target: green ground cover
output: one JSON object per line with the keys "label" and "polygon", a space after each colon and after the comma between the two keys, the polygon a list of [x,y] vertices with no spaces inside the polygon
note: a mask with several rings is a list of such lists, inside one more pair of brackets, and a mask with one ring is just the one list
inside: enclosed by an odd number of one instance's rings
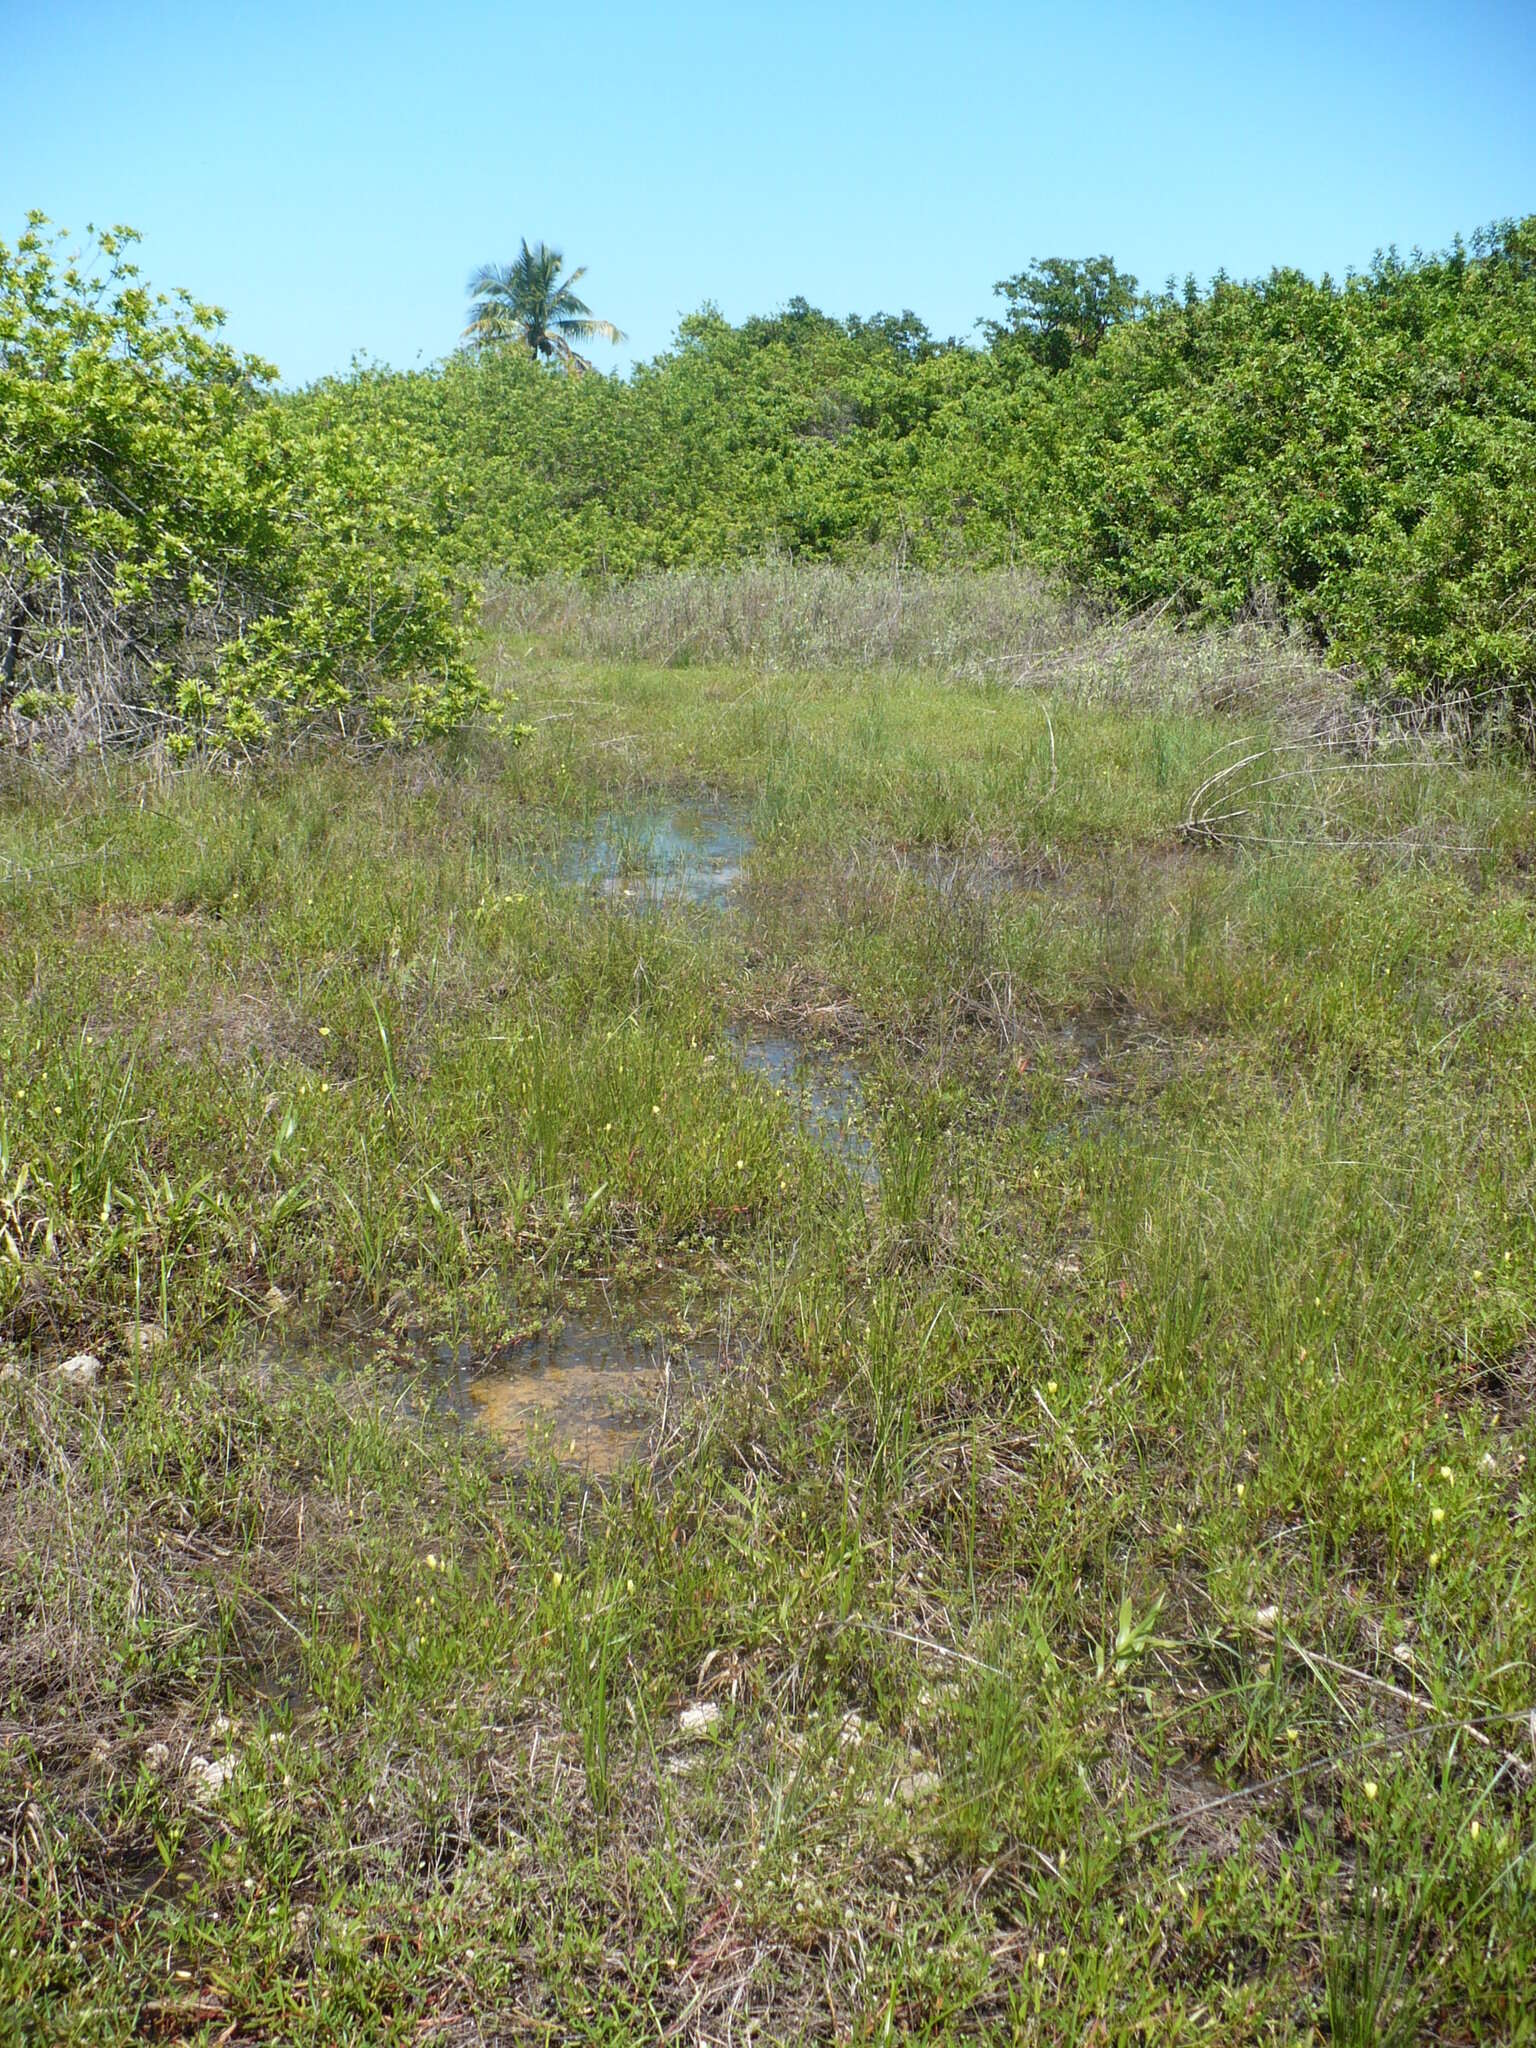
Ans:
{"label": "green ground cover", "polygon": [[[1536,1447],[1536,944],[1531,783],[1516,766],[1365,729],[1343,700],[1230,687],[1262,657],[1172,640],[1126,683],[1089,663],[1044,689],[891,668],[771,674],[740,664],[669,669],[542,655],[518,637],[487,656],[534,737],[368,761],[311,758],[244,772],[6,768],[0,801],[0,2035],[10,2040],[405,2041],[1024,2037],[1068,2041],[1536,2039],[1536,1753],[1531,1451]],[[603,1310],[707,1361],[641,1421],[632,1458],[599,1482],[547,1435],[498,1441],[447,1398],[438,1339],[474,1363],[552,1319]],[[617,841],[620,874],[646,868],[646,818],[683,807],[746,841],[740,876],[707,889],[605,890],[582,849]],[[867,1167],[741,1054],[767,1035],[858,1076]]]}

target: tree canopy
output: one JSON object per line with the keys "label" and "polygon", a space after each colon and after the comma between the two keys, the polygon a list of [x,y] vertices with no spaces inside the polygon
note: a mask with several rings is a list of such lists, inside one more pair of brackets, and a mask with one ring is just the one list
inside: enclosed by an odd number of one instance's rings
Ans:
{"label": "tree canopy", "polygon": [[985,324],[993,349],[1003,353],[1022,345],[1037,362],[1056,372],[1067,368],[1076,360],[1095,355],[1110,328],[1135,317],[1139,309],[1136,277],[1118,270],[1108,255],[1079,259],[1050,258],[1034,261],[1025,271],[999,282],[994,289],[1006,302],[1005,319]]}
{"label": "tree canopy", "polygon": [[318,717],[379,734],[443,731],[484,701],[466,656],[463,610],[486,573],[607,575],[779,554],[845,559],[881,552],[938,566],[1030,560],[1107,604],[1162,605],[1185,619],[1231,618],[1256,608],[1299,629],[1386,691],[1536,693],[1536,219],[1502,223],[1436,256],[1387,254],[1343,282],[1290,271],[1143,296],[1109,258],[1042,260],[1003,283],[985,347],[936,340],[911,311],[837,318],[800,299],[735,325],[709,306],[682,322],[671,348],[625,375],[549,376],[590,333],[617,334],[576,297],[558,251],[525,245],[514,265],[482,273],[471,347],[422,372],[363,365],[300,393],[275,394],[269,365],[228,348],[212,309],[144,287],[116,230],[70,260],[36,217],[13,250],[0,244],[0,713],[86,705],[98,725],[243,746]]}

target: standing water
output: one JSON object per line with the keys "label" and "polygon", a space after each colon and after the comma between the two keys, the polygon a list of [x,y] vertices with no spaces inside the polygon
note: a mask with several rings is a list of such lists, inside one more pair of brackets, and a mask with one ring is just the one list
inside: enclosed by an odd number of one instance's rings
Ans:
{"label": "standing water", "polygon": [[861,1080],[851,1064],[776,1034],[749,1038],[732,1034],[732,1041],[743,1068],[762,1077],[794,1102],[802,1127],[819,1147],[855,1170],[865,1180],[874,1180],[877,1172],[874,1149],[864,1126],[865,1114]]}
{"label": "standing water", "polygon": [[647,1439],[662,1426],[669,1406],[695,1389],[700,1363],[687,1349],[603,1318],[568,1317],[494,1352],[483,1369],[461,1356],[454,1360],[462,1412],[509,1448],[524,1453],[539,1449],[595,1475],[606,1476],[643,1451]]}
{"label": "standing water", "polygon": [[591,829],[569,848],[561,870],[567,880],[594,886],[603,896],[646,910],[671,902],[723,908],[739,887],[752,841],[740,816],[732,811],[683,808],[635,813],[609,812],[595,821]]}

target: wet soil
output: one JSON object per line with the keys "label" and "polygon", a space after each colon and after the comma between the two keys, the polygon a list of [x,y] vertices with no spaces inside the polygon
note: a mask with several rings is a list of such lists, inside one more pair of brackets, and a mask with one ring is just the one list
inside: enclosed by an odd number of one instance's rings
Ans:
{"label": "wet soil", "polygon": [[293,1367],[349,1380],[381,1371],[406,1410],[447,1412],[495,1438],[514,1458],[546,1455],[596,1476],[609,1476],[644,1453],[706,1377],[715,1354],[696,1342],[683,1343],[664,1334],[664,1319],[642,1300],[610,1312],[577,1308],[554,1317],[537,1330],[489,1347],[450,1343],[416,1327],[335,1330],[297,1342],[283,1352],[258,1352],[254,1369],[266,1375]]}
{"label": "wet soil", "polygon": [[697,1389],[705,1363],[695,1350],[607,1317],[568,1316],[479,1360],[461,1353],[452,1356],[453,1392],[459,1411],[510,1449],[526,1455],[538,1449],[596,1476],[608,1476],[644,1451],[652,1436],[662,1431],[670,1405]]}

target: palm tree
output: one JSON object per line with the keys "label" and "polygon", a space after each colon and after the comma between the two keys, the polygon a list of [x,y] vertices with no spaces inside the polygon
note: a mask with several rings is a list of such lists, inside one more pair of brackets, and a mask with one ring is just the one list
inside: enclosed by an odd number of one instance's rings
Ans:
{"label": "palm tree", "polygon": [[492,347],[514,343],[526,346],[533,355],[579,371],[591,366],[572,346],[572,341],[598,339],[620,344],[626,337],[610,322],[595,318],[574,288],[586,272],[583,266],[562,279],[563,255],[541,242],[531,248],[524,238],[519,254],[509,265],[487,264],[475,270],[468,283],[472,317],[463,337],[473,346]]}

